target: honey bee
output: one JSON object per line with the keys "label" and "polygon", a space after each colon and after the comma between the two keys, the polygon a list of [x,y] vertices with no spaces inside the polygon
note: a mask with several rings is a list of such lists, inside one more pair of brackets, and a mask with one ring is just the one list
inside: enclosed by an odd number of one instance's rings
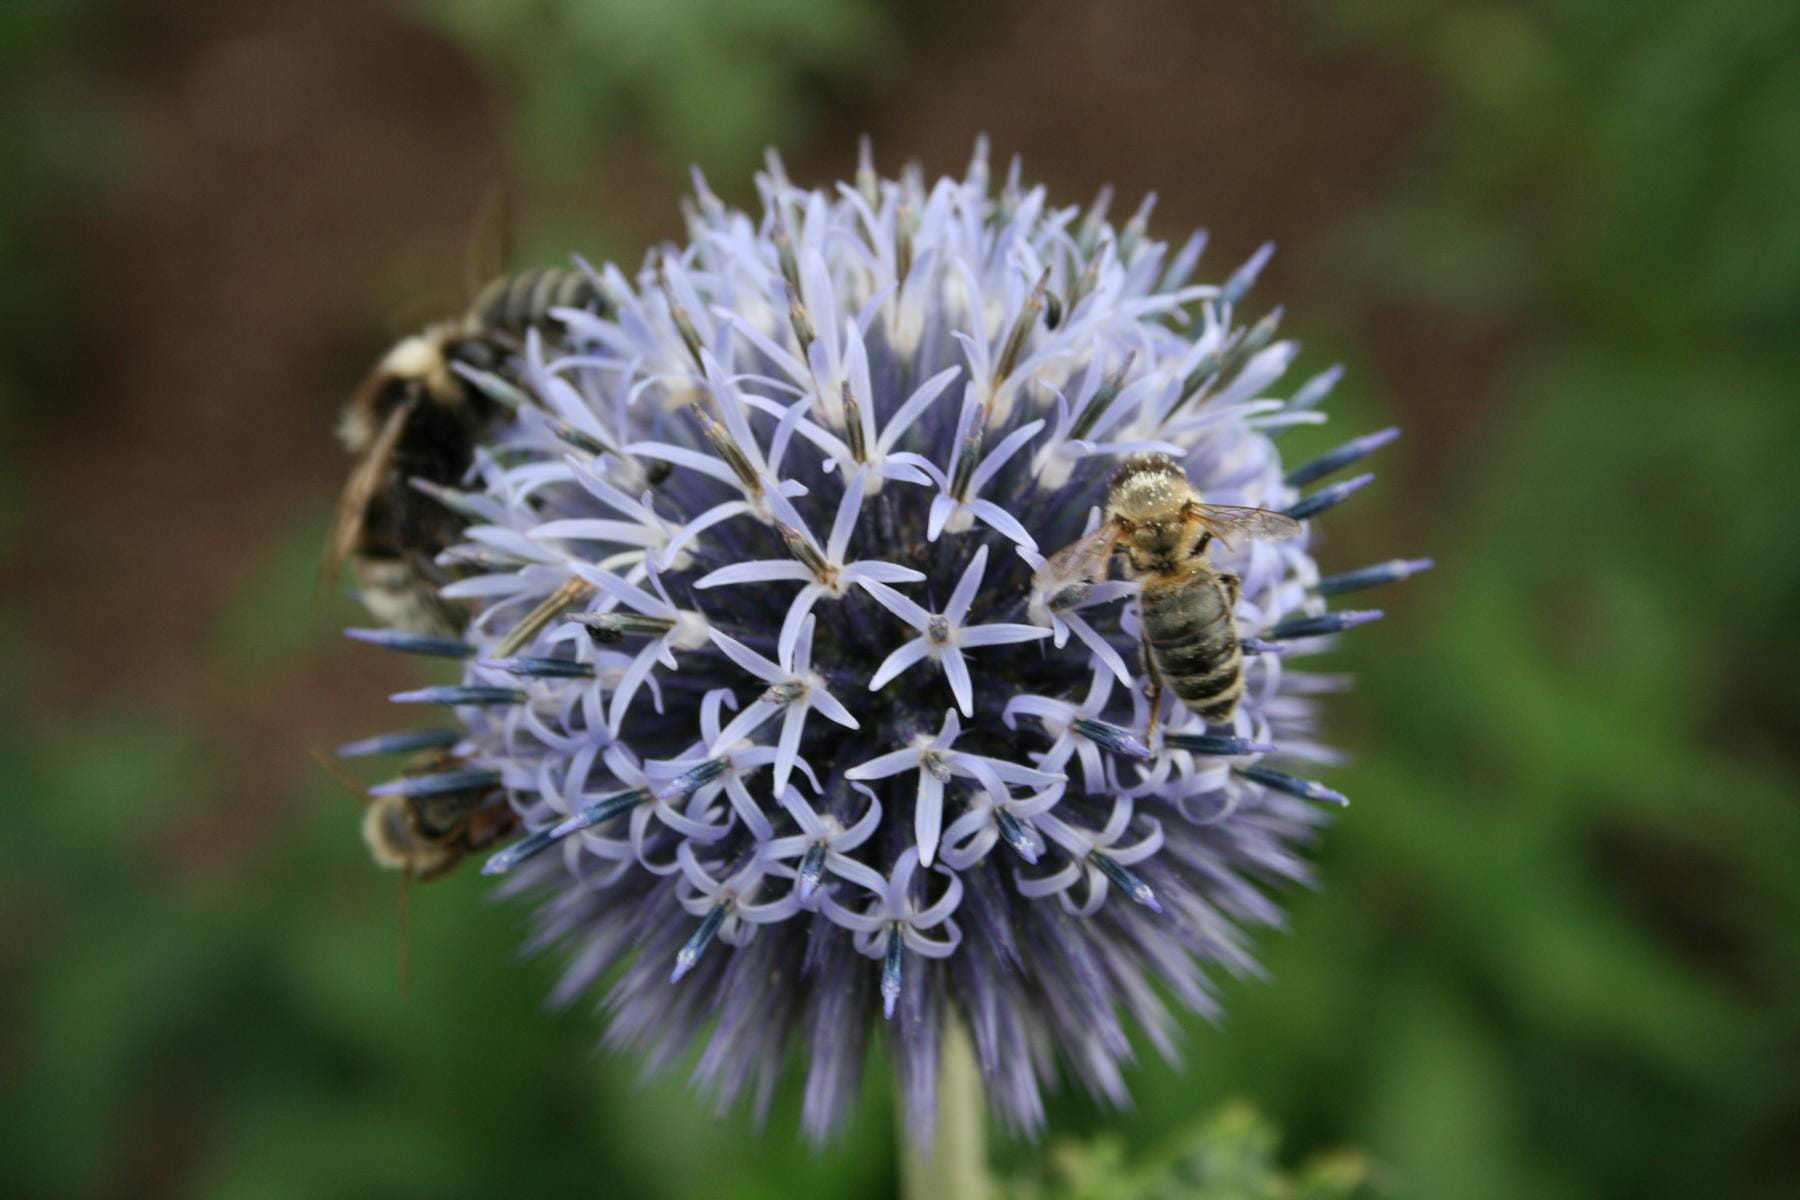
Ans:
{"label": "honey bee", "polygon": [[605,309],[603,298],[586,273],[571,269],[540,269],[497,278],[483,288],[463,316],[431,325],[394,345],[356,392],[339,423],[339,438],[358,460],[341,495],[327,549],[324,578],[329,581],[347,558],[353,565],[365,606],[386,626],[423,633],[454,635],[466,624],[467,611],[437,593],[453,576],[435,559],[459,538],[466,519],[412,484],[417,479],[442,486],[459,485],[473,461],[474,448],[498,416],[502,405],[455,370],[457,365],[504,374],[508,361],[523,350],[527,330],[539,327],[554,336],[552,308]]}
{"label": "honey bee", "polygon": [[1235,713],[1243,688],[1241,652],[1234,613],[1241,583],[1237,575],[1212,569],[1205,552],[1213,537],[1229,545],[1232,537],[1276,540],[1294,536],[1302,527],[1294,518],[1262,508],[1203,504],[1179,463],[1163,454],[1129,457],[1112,476],[1103,521],[1095,531],[1055,554],[1038,573],[1039,590],[1050,595],[1050,608],[1066,607],[1107,574],[1114,551],[1124,551],[1126,577],[1140,584],[1138,599],[1142,652],[1149,680],[1150,732],[1155,731],[1165,680],[1187,708],[1209,721],[1225,722]]}
{"label": "honey bee", "polygon": [[363,837],[374,861],[380,866],[401,870],[422,882],[441,877],[457,867],[465,857],[507,838],[517,826],[519,820],[495,782],[479,772],[457,772],[455,761],[436,754],[413,763],[406,780],[440,779],[449,784],[460,784],[462,774],[472,777],[467,784],[409,794],[398,792],[369,794],[362,827]]}

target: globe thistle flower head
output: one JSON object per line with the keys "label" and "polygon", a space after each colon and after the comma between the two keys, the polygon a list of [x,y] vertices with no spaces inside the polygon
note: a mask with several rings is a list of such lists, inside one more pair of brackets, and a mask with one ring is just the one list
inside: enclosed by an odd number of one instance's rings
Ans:
{"label": "globe thistle flower head", "polygon": [[1286,472],[1274,440],[1288,425],[1317,422],[1336,370],[1284,389],[1297,345],[1277,338],[1279,309],[1246,324],[1242,313],[1268,247],[1214,285],[1195,281],[1203,234],[1174,249],[1148,236],[1150,202],[1117,228],[1101,203],[1063,208],[1013,170],[996,190],[981,148],[963,179],[878,178],[866,158],[854,184],[803,191],[771,157],[755,215],[727,208],[697,176],[686,244],[658,249],[633,276],[611,265],[593,274],[606,310],[557,312],[566,330],[552,352],[536,337],[509,374],[468,377],[512,404],[463,489],[440,497],[470,518],[466,542],[446,557],[477,568],[443,590],[471,607],[462,682],[395,698],[451,706],[459,720],[458,769],[494,782],[518,816],[522,835],[484,867],[538,900],[533,947],[567,951],[558,1002],[604,986],[608,1042],[665,1066],[697,1047],[693,1076],[727,1107],[746,1097],[762,1113],[784,1069],[804,1076],[804,1127],[823,1139],[850,1111],[870,1037],[885,1040],[900,1075],[915,1137],[931,1130],[940,1039],[953,1021],[967,1027],[993,1111],[1017,1131],[1042,1126],[1045,1090],[1066,1077],[1107,1102],[1125,1104],[1130,1026],[1172,1055],[1176,1006],[1211,1014],[1216,974],[1253,972],[1249,934],[1282,919],[1274,895],[1309,878],[1303,855],[1337,793],[1295,772],[1332,755],[1315,737],[1315,695],[1336,685],[1294,663],[1374,613],[1329,611],[1326,598],[1401,577],[1425,564],[1396,562],[1322,580],[1309,537],[1214,546],[1210,566],[1237,574],[1245,692],[1227,723],[1209,724],[1165,690],[1152,721],[1133,581],[1072,572],[1054,553],[1099,527],[1114,472],[1129,455],[1168,455],[1208,503],[1274,508],[1311,523],[1360,484],[1301,490],[1379,447],[1385,432]]}

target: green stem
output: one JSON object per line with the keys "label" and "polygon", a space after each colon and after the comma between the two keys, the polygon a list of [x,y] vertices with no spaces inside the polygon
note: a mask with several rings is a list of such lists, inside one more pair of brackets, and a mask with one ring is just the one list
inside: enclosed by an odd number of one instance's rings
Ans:
{"label": "green stem", "polygon": [[929,1154],[919,1152],[906,1129],[904,1096],[897,1098],[901,1163],[901,1200],[986,1200],[990,1193],[985,1157],[985,1098],[972,1044],[960,1021],[951,1018],[944,1031],[939,1068],[936,1135]]}

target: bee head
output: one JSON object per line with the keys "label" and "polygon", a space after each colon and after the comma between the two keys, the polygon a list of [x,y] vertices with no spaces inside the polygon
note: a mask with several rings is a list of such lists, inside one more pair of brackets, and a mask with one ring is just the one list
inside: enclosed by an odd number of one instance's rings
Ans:
{"label": "bee head", "polygon": [[1178,505],[1166,511],[1160,511],[1135,520],[1118,518],[1121,546],[1134,563],[1143,566],[1176,562],[1191,556],[1204,531],[1195,523],[1184,519],[1182,507]]}
{"label": "bee head", "polygon": [[361,385],[343,415],[338,430],[340,439],[353,454],[366,453],[393,412],[412,401],[433,401],[447,405],[459,404],[465,390],[452,372],[445,354],[446,342],[438,327],[399,340],[385,355]]}
{"label": "bee head", "polygon": [[1174,562],[1187,556],[1202,533],[1191,515],[1196,495],[1180,465],[1165,455],[1140,455],[1127,459],[1113,476],[1109,500],[1109,514],[1118,529],[1121,549],[1141,568]]}

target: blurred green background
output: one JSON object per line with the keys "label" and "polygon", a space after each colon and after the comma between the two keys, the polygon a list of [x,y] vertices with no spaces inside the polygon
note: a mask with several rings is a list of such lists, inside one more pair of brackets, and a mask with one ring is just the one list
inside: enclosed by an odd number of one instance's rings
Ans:
{"label": "blurred green background", "polygon": [[[458,303],[483,197],[502,182],[518,200],[519,262],[638,254],[680,228],[674,202],[691,161],[740,203],[766,144],[806,183],[844,175],[866,130],[883,164],[958,170],[978,130],[1071,201],[1112,180],[1128,203],[1154,186],[1164,235],[1210,225],[1219,275],[1267,236],[1283,247],[1255,300],[1284,303],[1314,369],[1342,358],[1351,369],[1330,429],[1294,435],[1295,453],[1395,421],[1408,435],[1381,459],[1382,480],[1332,522],[1328,566],[1427,553],[1440,569],[1379,596],[1391,619],[1353,638],[1342,658],[1362,682],[1332,717],[1355,762],[1331,778],[1356,800],[1324,849],[1321,893],[1294,897],[1292,932],[1264,943],[1273,982],[1228,985],[1224,1026],[1194,1025],[1179,1070],[1146,1056],[1124,1118],[1063,1097],[1053,1124],[1092,1150],[1000,1146],[1000,1160],[1034,1178],[1052,1161],[1073,1195],[1200,1130],[1286,1164],[1341,1146],[1361,1148],[1375,1194],[1440,1199],[1800,1196],[1800,845],[1794,692],[1800,564],[1791,463],[1800,436],[1800,7],[1764,0],[1454,4],[1407,0],[1276,6],[1148,0],[874,4],[868,0],[315,0],[14,0],[0,8],[0,706],[0,1193],[36,1197],[884,1196],[893,1186],[892,1116],[878,1076],[846,1138],[819,1156],[799,1142],[791,1096],[762,1136],[596,1050],[597,1020],[540,1011],[554,965],[513,960],[520,912],[491,904],[470,872],[413,895],[411,994],[396,985],[394,880],[366,866],[353,803],[304,754],[388,723],[381,696],[409,681],[405,665],[340,640],[350,607],[311,608],[313,562],[343,464],[328,431],[346,392],[393,334]],[[1335,1195],[1266,1181],[1205,1196]]]}

